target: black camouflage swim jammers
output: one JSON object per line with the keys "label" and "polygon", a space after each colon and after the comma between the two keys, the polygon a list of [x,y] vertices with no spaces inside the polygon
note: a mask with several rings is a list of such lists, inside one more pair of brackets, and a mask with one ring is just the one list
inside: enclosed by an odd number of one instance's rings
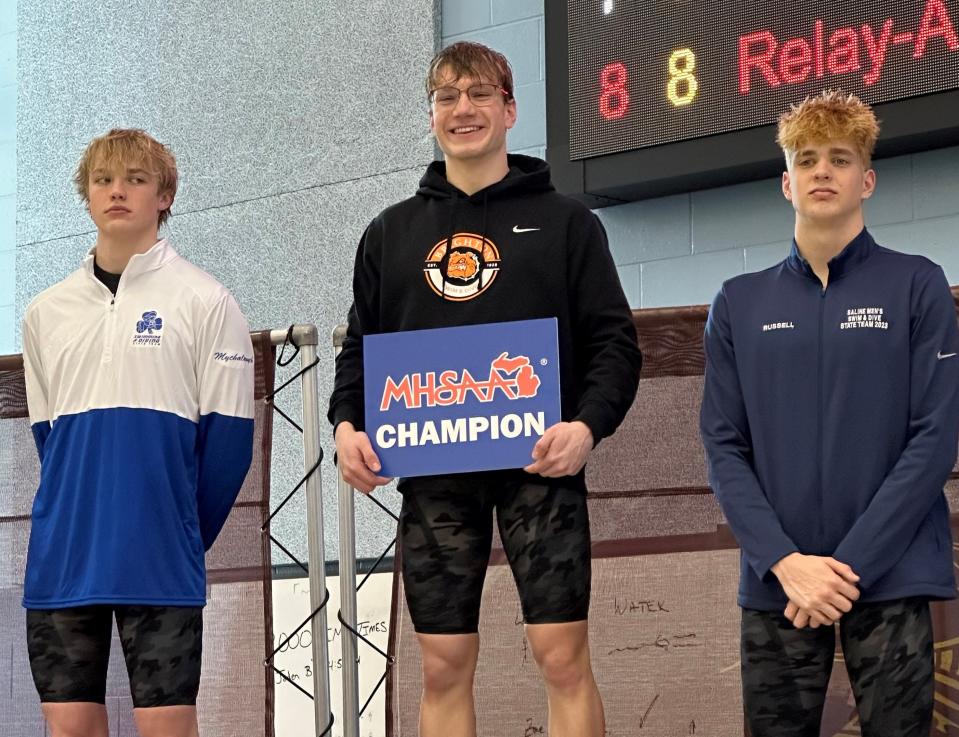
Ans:
{"label": "black camouflage swim jammers", "polygon": [[27,610],[27,644],[33,678],[42,703],[81,702],[104,703],[114,611],[127,667],[134,706],[138,708],[178,705],[195,705],[200,681],[202,638],[202,608],[191,607],[141,606],[137,605],[115,606],[103,605],[50,610]]}
{"label": "black camouflage swim jammers", "polygon": [[491,547],[493,512],[495,508],[499,530],[520,596],[525,622],[532,624],[584,621],[588,615],[591,571],[589,526],[585,495],[583,490],[539,483],[526,483],[496,473],[455,477],[412,478],[404,485],[400,527],[403,578],[408,606],[416,632],[430,634],[477,633],[481,597]]}
{"label": "black camouflage swim jammers", "polygon": [[[851,612],[844,614],[838,625],[842,650],[859,713],[861,733],[865,737],[926,737],[930,734],[933,706],[933,637],[928,601],[923,598],[908,598],[894,601],[854,605]],[[743,609],[741,642],[744,709],[752,737],[817,737],[835,651],[835,627],[796,629],[781,613]]]}

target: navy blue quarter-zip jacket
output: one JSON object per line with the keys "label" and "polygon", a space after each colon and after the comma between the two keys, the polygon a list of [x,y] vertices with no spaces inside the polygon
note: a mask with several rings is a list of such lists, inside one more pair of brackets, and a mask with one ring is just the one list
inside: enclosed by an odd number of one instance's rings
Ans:
{"label": "navy blue quarter-zip jacket", "polygon": [[794,243],[789,257],[774,267],[726,281],[710,309],[705,335],[706,371],[700,428],[707,455],[710,482],[742,550],[739,605],[760,610],[781,610],[788,601],[770,566],[792,552],[829,556],[850,565],[859,576],[862,603],[914,596],[951,599],[956,595],[948,506],[942,490],[956,460],[959,426],[959,341],[954,303],[942,269],[924,257],[900,253],[878,246],[865,229],[829,265],[828,287],[824,288]]}

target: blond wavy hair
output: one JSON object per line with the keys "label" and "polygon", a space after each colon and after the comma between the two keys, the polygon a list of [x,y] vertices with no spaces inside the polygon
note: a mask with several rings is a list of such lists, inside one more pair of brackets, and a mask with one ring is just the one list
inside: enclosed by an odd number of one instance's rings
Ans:
{"label": "blond wavy hair", "polygon": [[869,168],[880,128],[879,123],[871,107],[854,95],[837,90],[826,90],[817,95],[808,97],[800,103],[794,105],[778,119],[777,142],[784,152],[787,160],[805,145],[841,140],[852,142],[865,167]]}
{"label": "blond wavy hair", "polygon": [[[114,129],[90,142],[83,155],[74,176],[74,181],[78,192],[85,203],[89,204],[89,177],[94,168],[139,167],[158,178],[158,194],[170,194],[172,202],[177,190],[178,174],[175,157],[169,149],[144,131],[137,129]],[[171,216],[169,207],[158,214],[158,225],[162,225]]]}

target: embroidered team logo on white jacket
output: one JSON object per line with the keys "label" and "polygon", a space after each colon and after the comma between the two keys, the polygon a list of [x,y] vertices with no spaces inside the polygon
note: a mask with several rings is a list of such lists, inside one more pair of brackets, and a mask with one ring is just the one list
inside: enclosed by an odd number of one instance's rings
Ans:
{"label": "embroidered team logo on white jacket", "polygon": [[136,332],[133,336],[132,344],[135,346],[144,346],[159,347],[162,339],[161,331],[163,326],[163,319],[154,311],[143,312],[141,319],[137,321],[136,328]]}

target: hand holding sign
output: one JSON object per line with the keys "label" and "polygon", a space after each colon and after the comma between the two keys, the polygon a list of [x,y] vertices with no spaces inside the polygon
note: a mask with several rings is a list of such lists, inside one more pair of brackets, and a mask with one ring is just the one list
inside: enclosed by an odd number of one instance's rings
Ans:
{"label": "hand holding sign", "polygon": [[[343,465],[351,462],[358,488],[374,485],[379,474],[409,477],[524,467],[531,461],[533,448],[550,426],[561,420],[557,319],[543,319],[442,328],[364,336],[364,381],[366,434],[362,447],[357,439],[349,448],[355,452]],[[558,469],[582,462],[593,441],[583,439],[582,428],[562,429],[552,432],[553,453],[543,448],[545,468],[559,476]]]}
{"label": "hand holding sign", "polygon": [[375,487],[388,483],[391,479],[377,475],[381,467],[379,460],[366,433],[355,429],[350,422],[345,421],[338,424],[335,433],[335,440],[338,465],[345,481],[354,488],[366,494],[371,493]]}
{"label": "hand holding sign", "polygon": [[588,455],[594,444],[592,432],[586,424],[580,421],[561,422],[549,427],[533,448],[532,456],[535,462],[525,467],[525,471],[552,478],[574,475],[580,471],[585,464]]}

